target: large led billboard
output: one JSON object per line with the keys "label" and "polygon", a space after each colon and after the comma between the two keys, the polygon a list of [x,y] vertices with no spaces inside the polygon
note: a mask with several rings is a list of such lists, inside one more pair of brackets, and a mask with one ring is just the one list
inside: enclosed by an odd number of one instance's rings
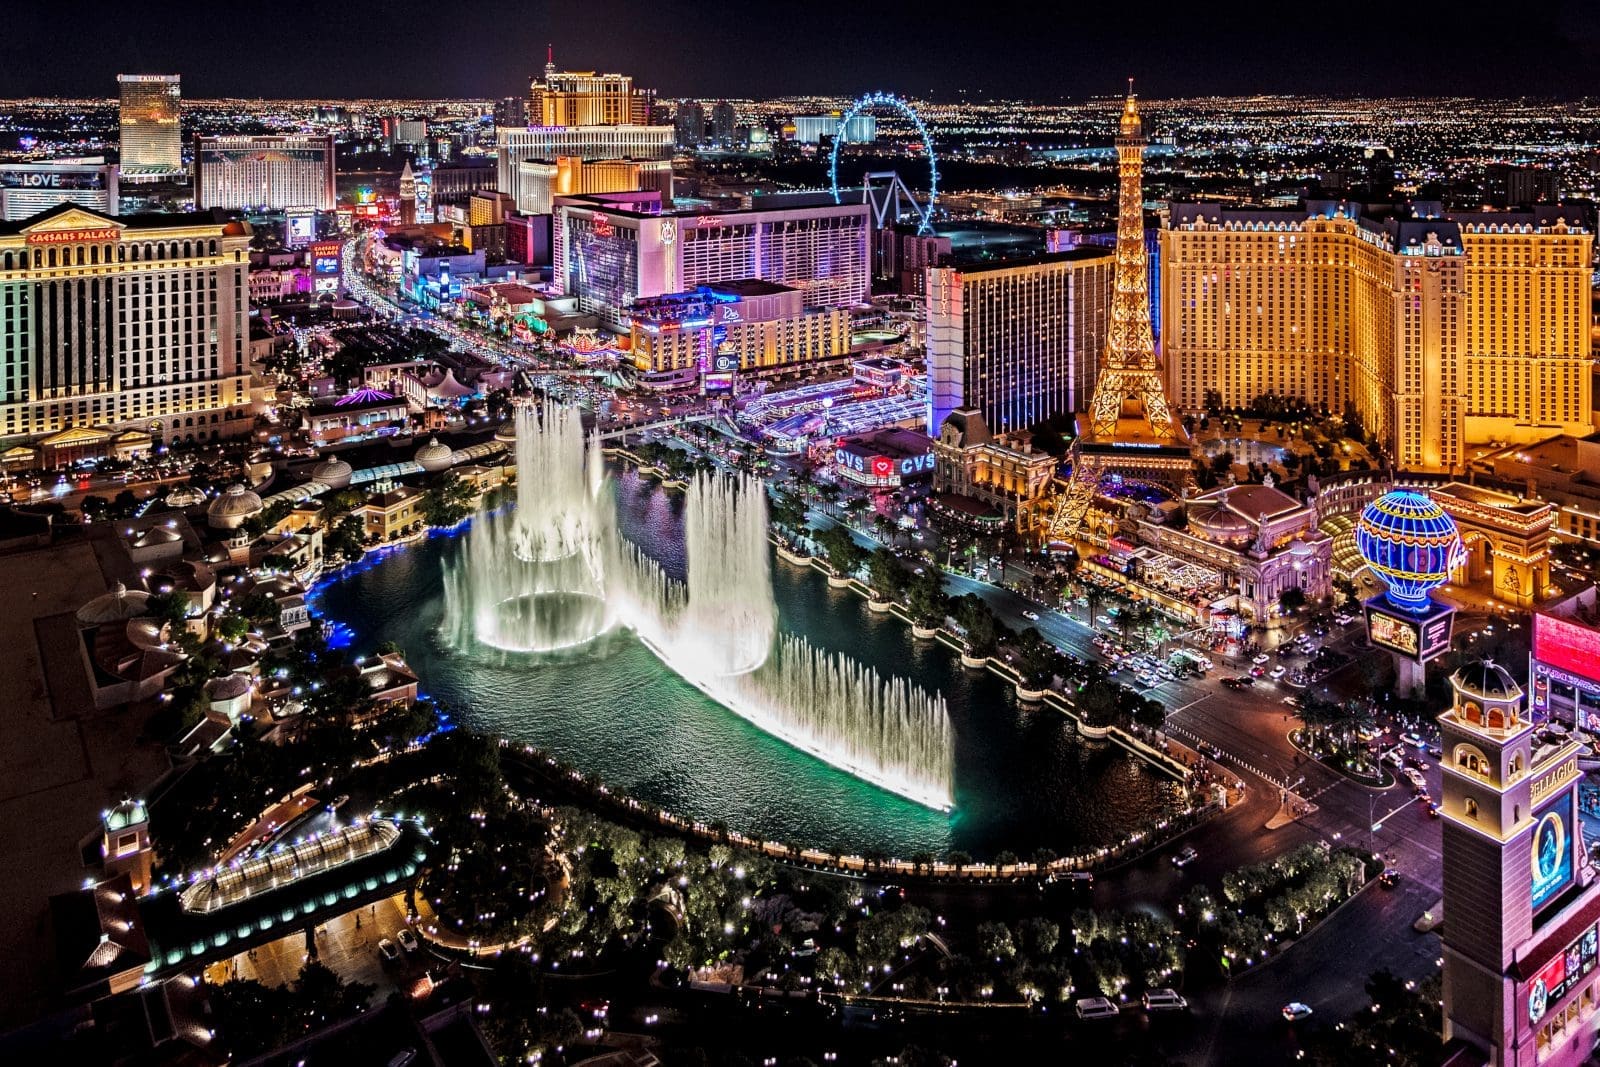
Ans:
{"label": "large led billboard", "polygon": [[1600,928],[1591,925],[1545,965],[1528,985],[1527,1004],[1530,1025],[1537,1025],[1554,1003],[1576,986],[1580,979],[1593,971],[1600,956]]}
{"label": "large led billboard", "polygon": [[1531,907],[1535,913],[1561,893],[1573,881],[1575,866],[1573,852],[1575,839],[1573,831],[1571,789],[1563,791],[1554,801],[1535,813],[1535,823],[1530,854]]}
{"label": "large led billboard", "polygon": [[1570,621],[1542,614],[1534,614],[1534,658],[1539,662],[1563,671],[1593,680],[1600,680],[1600,632]]}
{"label": "large led billboard", "polygon": [[1434,604],[1429,614],[1414,615],[1388,607],[1382,596],[1366,601],[1368,636],[1373,643],[1417,662],[1425,663],[1448,649],[1451,640],[1454,610],[1444,605]]}

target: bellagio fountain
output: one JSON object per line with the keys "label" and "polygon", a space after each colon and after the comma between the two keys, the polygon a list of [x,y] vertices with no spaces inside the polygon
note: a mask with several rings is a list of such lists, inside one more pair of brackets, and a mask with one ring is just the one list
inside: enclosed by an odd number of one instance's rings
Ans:
{"label": "bellagio fountain", "polygon": [[619,533],[599,441],[585,435],[577,408],[527,405],[516,411],[516,506],[477,516],[460,553],[444,568],[445,637],[459,649],[493,649],[535,660],[588,646],[610,631],[630,631],[670,669],[716,702],[776,738],[863,780],[937,810],[952,805],[953,739],[944,698],[780,632],[771,581],[765,486],[755,477],[700,474],[689,486],[684,514],[686,580],[680,583]]}

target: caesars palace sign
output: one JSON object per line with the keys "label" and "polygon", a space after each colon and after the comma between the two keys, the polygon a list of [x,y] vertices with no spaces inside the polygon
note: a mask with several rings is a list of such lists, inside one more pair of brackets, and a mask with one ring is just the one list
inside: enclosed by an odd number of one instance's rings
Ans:
{"label": "caesars palace sign", "polygon": [[101,228],[49,231],[29,233],[26,238],[27,245],[51,245],[118,240],[122,234],[120,228],[114,226]]}

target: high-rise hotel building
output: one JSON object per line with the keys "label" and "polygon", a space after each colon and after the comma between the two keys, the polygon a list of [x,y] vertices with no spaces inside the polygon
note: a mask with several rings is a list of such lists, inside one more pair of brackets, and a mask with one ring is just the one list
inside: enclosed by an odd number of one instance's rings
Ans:
{"label": "high-rise hotel building", "polygon": [[991,429],[1000,432],[1018,431],[1053,416],[1067,415],[1087,407],[1093,390],[1099,354],[1106,343],[1115,257],[1110,249],[1080,248],[1019,262],[971,267],[929,267],[925,299],[927,361],[931,403],[929,433],[936,436],[946,416],[955,409],[977,409]]}
{"label": "high-rise hotel building", "polygon": [[201,136],[196,139],[194,160],[196,205],[201,209],[220,208],[238,210],[257,209],[280,210],[297,208],[331,212],[335,206],[335,147],[333,135],[274,134],[254,135]]}
{"label": "high-rise hotel building", "polygon": [[176,75],[119,75],[120,164],[122,179],[132,181],[158,179],[182,171],[182,140],[180,122],[180,77]]}
{"label": "high-rise hotel building", "polygon": [[0,441],[11,447],[72,427],[138,429],[161,441],[200,440],[248,432],[251,427],[246,356],[248,303],[246,284],[249,231],[245,224],[218,222],[210,213],[111,216],[66,204],[25,221],[0,223]]}
{"label": "high-rise hotel building", "polygon": [[[631,76],[591,72],[560,72],[551,57],[547,59],[543,78],[532,81],[525,125],[499,125],[496,130],[498,191],[509,194],[520,207],[539,192],[524,187],[525,177],[518,164],[531,161],[549,164],[563,156],[582,161],[671,161],[675,148],[675,128],[670,125],[650,126],[653,92],[634,87]],[[671,171],[669,163],[651,167],[646,183],[632,188],[658,189],[671,200]]]}
{"label": "high-rise hotel building", "polygon": [[547,60],[543,79],[531,81],[527,113],[528,122],[536,126],[559,127],[625,125],[645,125],[649,122],[653,92],[636,88],[630,75],[589,71],[557,71],[552,57]]}
{"label": "high-rise hotel building", "polygon": [[518,166],[527,161],[550,163],[562,157],[586,160],[661,161],[649,168],[651,184],[645,187],[658,188],[669,197],[671,189],[671,161],[674,151],[675,131],[673,126],[618,125],[608,126],[505,128],[497,130],[497,188],[520,204],[539,196],[537,182],[526,187],[523,182],[530,180]]}
{"label": "high-rise hotel building", "polygon": [[1436,205],[1418,204],[1412,217],[1371,219],[1355,203],[1309,202],[1300,210],[1240,210],[1209,204],[1174,204],[1162,234],[1164,350],[1168,394],[1180,409],[1201,410],[1209,400],[1224,407],[1246,407],[1259,395],[1298,397],[1337,413],[1350,406],[1402,470],[1461,472],[1469,442],[1537,440],[1554,434],[1588,434],[1591,397],[1587,267],[1594,237],[1559,205],[1522,212],[1443,213]]}
{"label": "high-rise hotel building", "polygon": [[632,327],[627,307],[642,298],[689,291],[703,285],[747,279],[778,283],[799,290],[803,308],[848,307],[866,302],[870,295],[871,270],[869,205],[858,203],[834,204],[831,195],[779,194],[761,198],[762,207],[709,214],[661,209],[659,194],[638,192],[554,198],[552,224],[553,286],[576,299],[581,310],[621,333]]}

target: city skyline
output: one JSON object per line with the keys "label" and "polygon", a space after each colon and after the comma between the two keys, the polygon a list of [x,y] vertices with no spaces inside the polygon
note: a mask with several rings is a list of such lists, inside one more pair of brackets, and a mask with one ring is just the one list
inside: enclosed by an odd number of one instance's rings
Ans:
{"label": "city skyline", "polygon": [[[808,5],[798,26],[791,11],[718,3],[656,5],[646,20],[634,4],[605,3],[600,10],[493,2],[473,10],[478,28],[458,44],[428,33],[384,35],[384,29],[426,25],[427,9],[403,3],[349,5],[341,19],[316,25],[317,49],[288,49],[269,63],[251,64],[234,50],[197,47],[204,40],[247,40],[263,28],[249,16],[221,9],[201,24],[159,6],[137,11],[98,0],[77,0],[60,7],[20,10],[0,52],[0,97],[106,95],[119,72],[181,73],[187,98],[250,96],[280,99],[324,97],[493,98],[524,91],[551,45],[562,68],[628,71],[666,97],[766,97],[894,86],[905,93],[949,97],[1057,100],[1111,92],[1131,73],[1143,95],[1175,96],[1297,92],[1366,95],[1485,95],[1582,96],[1600,49],[1600,29],[1574,1],[1558,0],[1507,20],[1487,2],[1418,4],[1396,25],[1386,6],[1365,0],[1344,7],[1335,28],[1309,25],[1257,0],[1232,5],[1226,14],[1197,17],[1184,5],[1158,0],[1131,18],[1109,10],[1076,10],[1062,20],[1056,44],[1047,23],[1044,50],[1031,55],[1018,48],[1035,14],[1021,5],[986,6],[984,19],[952,25],[936,8],[901,6],[867,9],[830,2]],[[123,25],[127,32],[71,64],[39,64],[36,59],[63,19],[82,25]],[[1460,62],[1493,24],[1493,62]],[[768,48],[766,44],[798,34],[802,47]],[[1395,47],[1370,47],[1388,35]]]}

